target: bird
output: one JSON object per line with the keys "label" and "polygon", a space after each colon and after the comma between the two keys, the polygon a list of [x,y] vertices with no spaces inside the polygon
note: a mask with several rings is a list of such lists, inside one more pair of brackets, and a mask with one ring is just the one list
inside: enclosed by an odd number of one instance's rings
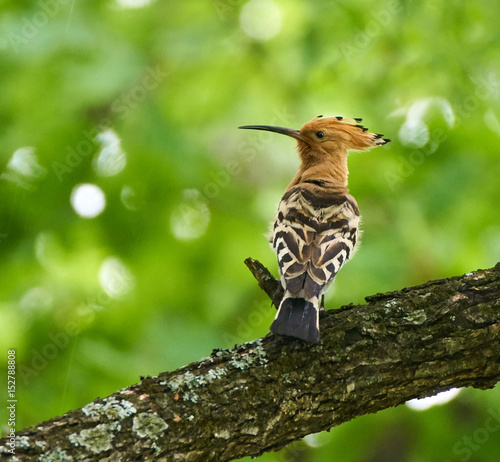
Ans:
{"label": "bird", "polygon": [[371,133],[361,124],[362,118],[346,118],[341,116],[325,117],[321,115],[307,122],[299,129],[294,129],[269,125],[245,125],[238,128],[273,132],[294,138],[297,142],[300,165],[296,174],[287,188],[279,204],[272,231],[270,242],[277,257],[281,284],[285,292],[270,328],[272,334],[298,338],[310,344],[316,344],[320,342],[319,325],[319,310],[324,308],[324,294],[334,281],[339,270],[354,254],[359,244],[360,230],[360,216],[357,202],[348,190],[348,151],[366,151],[374,147],[384,145],[391,141],[381,134]]}

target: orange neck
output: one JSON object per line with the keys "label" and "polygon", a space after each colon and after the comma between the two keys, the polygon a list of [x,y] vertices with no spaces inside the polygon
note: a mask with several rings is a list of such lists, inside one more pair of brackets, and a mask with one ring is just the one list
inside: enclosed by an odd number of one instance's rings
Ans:
{"label": "orange neck", "polygon": [[301,164],[298,171],[291,184],[293,185],[306,180],[323,179],[327,179],[331,180],[346,188],[348,181],[347,151],[340,150],[337,152],[328,153],[324,151],[312,150],[306,143],[299,143],[299,155],[301,160]]}

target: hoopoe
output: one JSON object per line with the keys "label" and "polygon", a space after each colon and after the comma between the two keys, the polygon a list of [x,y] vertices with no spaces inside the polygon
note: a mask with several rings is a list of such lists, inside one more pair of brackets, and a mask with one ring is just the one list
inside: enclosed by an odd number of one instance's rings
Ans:
{"label": "hoopoe", "polygon": [[326,117],[319,116],[301,126],[301,130],[265,125],[246,125],[238,128],[270,131],[286,135],[296,139],[301,163],[297,173],[286,190],[279,206],[273,229],[271,244],[277,256],[281,283],[285,292],[270,330],[274,334],[296,337],[313,344],[319,342],[319,301],[331,285],[340,269],[353,255],[358,245],[360,218],[357,202],[347,189],[348,172],[347,159],[349,150],[365,151],[373,147],[383,145],[390,141],[379,134],[371,133],[359,123],[360,118]]}

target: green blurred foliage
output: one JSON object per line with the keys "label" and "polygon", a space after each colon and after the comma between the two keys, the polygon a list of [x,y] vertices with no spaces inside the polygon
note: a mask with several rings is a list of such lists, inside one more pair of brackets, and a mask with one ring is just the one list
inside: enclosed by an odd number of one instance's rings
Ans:
{"label": "green blurred foliage", "polygon": [[[265,239],[279,200],[299,164],[292,140],[270,134],[237,131],[237,125],[260,123],[297,127],[319,114],[361,117],[370,129],[394,139],[390,146],[350,156],[350,190],[359,202],[364,224],[363,244],[355,259],[344,268],[327,298],[327,307],[363,302],[364,296],[495,265],[500,255],[500,164],[496,147],[500,134],[499,78],[500,4],[493,2],[395,1],[221,0],[170,2],[40,0],[36,1],[2,1],[0,21],[0,256],[0,364],[6,371],[7,348],[17,349],[18,428],[32,425],[138,381],[139,375],[154,375],[208,355],[213,347],[228,347],[266,334],[274,312],[242,262],[248,255],[257,258],[276,272],[275,258]],[[418,413],[404,406],[359,419],[261,458],[265,461],[498,461],[500,431],[482,432],[491,414],[499,411],[499,388],[489,391],[465,391],[449,404]],[[106,208],[94,218],[83,218],[69,201],[76,185],[94,184],[105,194]],[[2,404],[0,426],[8,420]]]}

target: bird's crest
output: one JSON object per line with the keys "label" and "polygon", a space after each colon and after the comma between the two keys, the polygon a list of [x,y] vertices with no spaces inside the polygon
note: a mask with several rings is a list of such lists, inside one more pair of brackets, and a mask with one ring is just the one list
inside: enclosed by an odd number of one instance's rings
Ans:
{"label": "bird's crest", "polygon": [[369,132],[364,126],[360,124],[362,118],[347,118],[340,116],[328,117],[318,116],[302,126],[300,130],[274,126],[262,125],[250,125],[238,127],[245,129],[253,129],[269,131],[283,134],[296,139],[299,145],[299,152],[311,151],[343,152],[350,150],[367,150],[373,147],[383,145],[389,142],[389,139],[383,138],[382,134],[373,133]]}
{"label": "bird's crest", "polygon": [[335,144],[348,150],[366,150],[372,147],[383,145],[391,141],[389,139],[383,138],[383,134],[372,133],[360,123],[362,118],[348,118],[340,116],[328,117],[319,116],[304,124],[300,130],[301,138],[300,140],[306,143],[311,148],[325,146],[331,146]]}
{"label": "bird's crest", "polygon": [[371,148],[388,143],[390,140],[385,138],[380,134],[370,132],[359,123],[363,120],[359,118],[345,118],[340,116],[330,117],[319,116],[301,126],[300,130],[276,126],[262,125],[249,125],[238,127],[245,129],[252,129],[269,131],[289,136],[297,140],[299,155],[301,159],[301,165],[297,174],[290,185],[294,185],[298,182],[317,177],[334,179],[343,185],[347,185],[348,170],[347,165],[347,155],[349,150],[365,151]]}

